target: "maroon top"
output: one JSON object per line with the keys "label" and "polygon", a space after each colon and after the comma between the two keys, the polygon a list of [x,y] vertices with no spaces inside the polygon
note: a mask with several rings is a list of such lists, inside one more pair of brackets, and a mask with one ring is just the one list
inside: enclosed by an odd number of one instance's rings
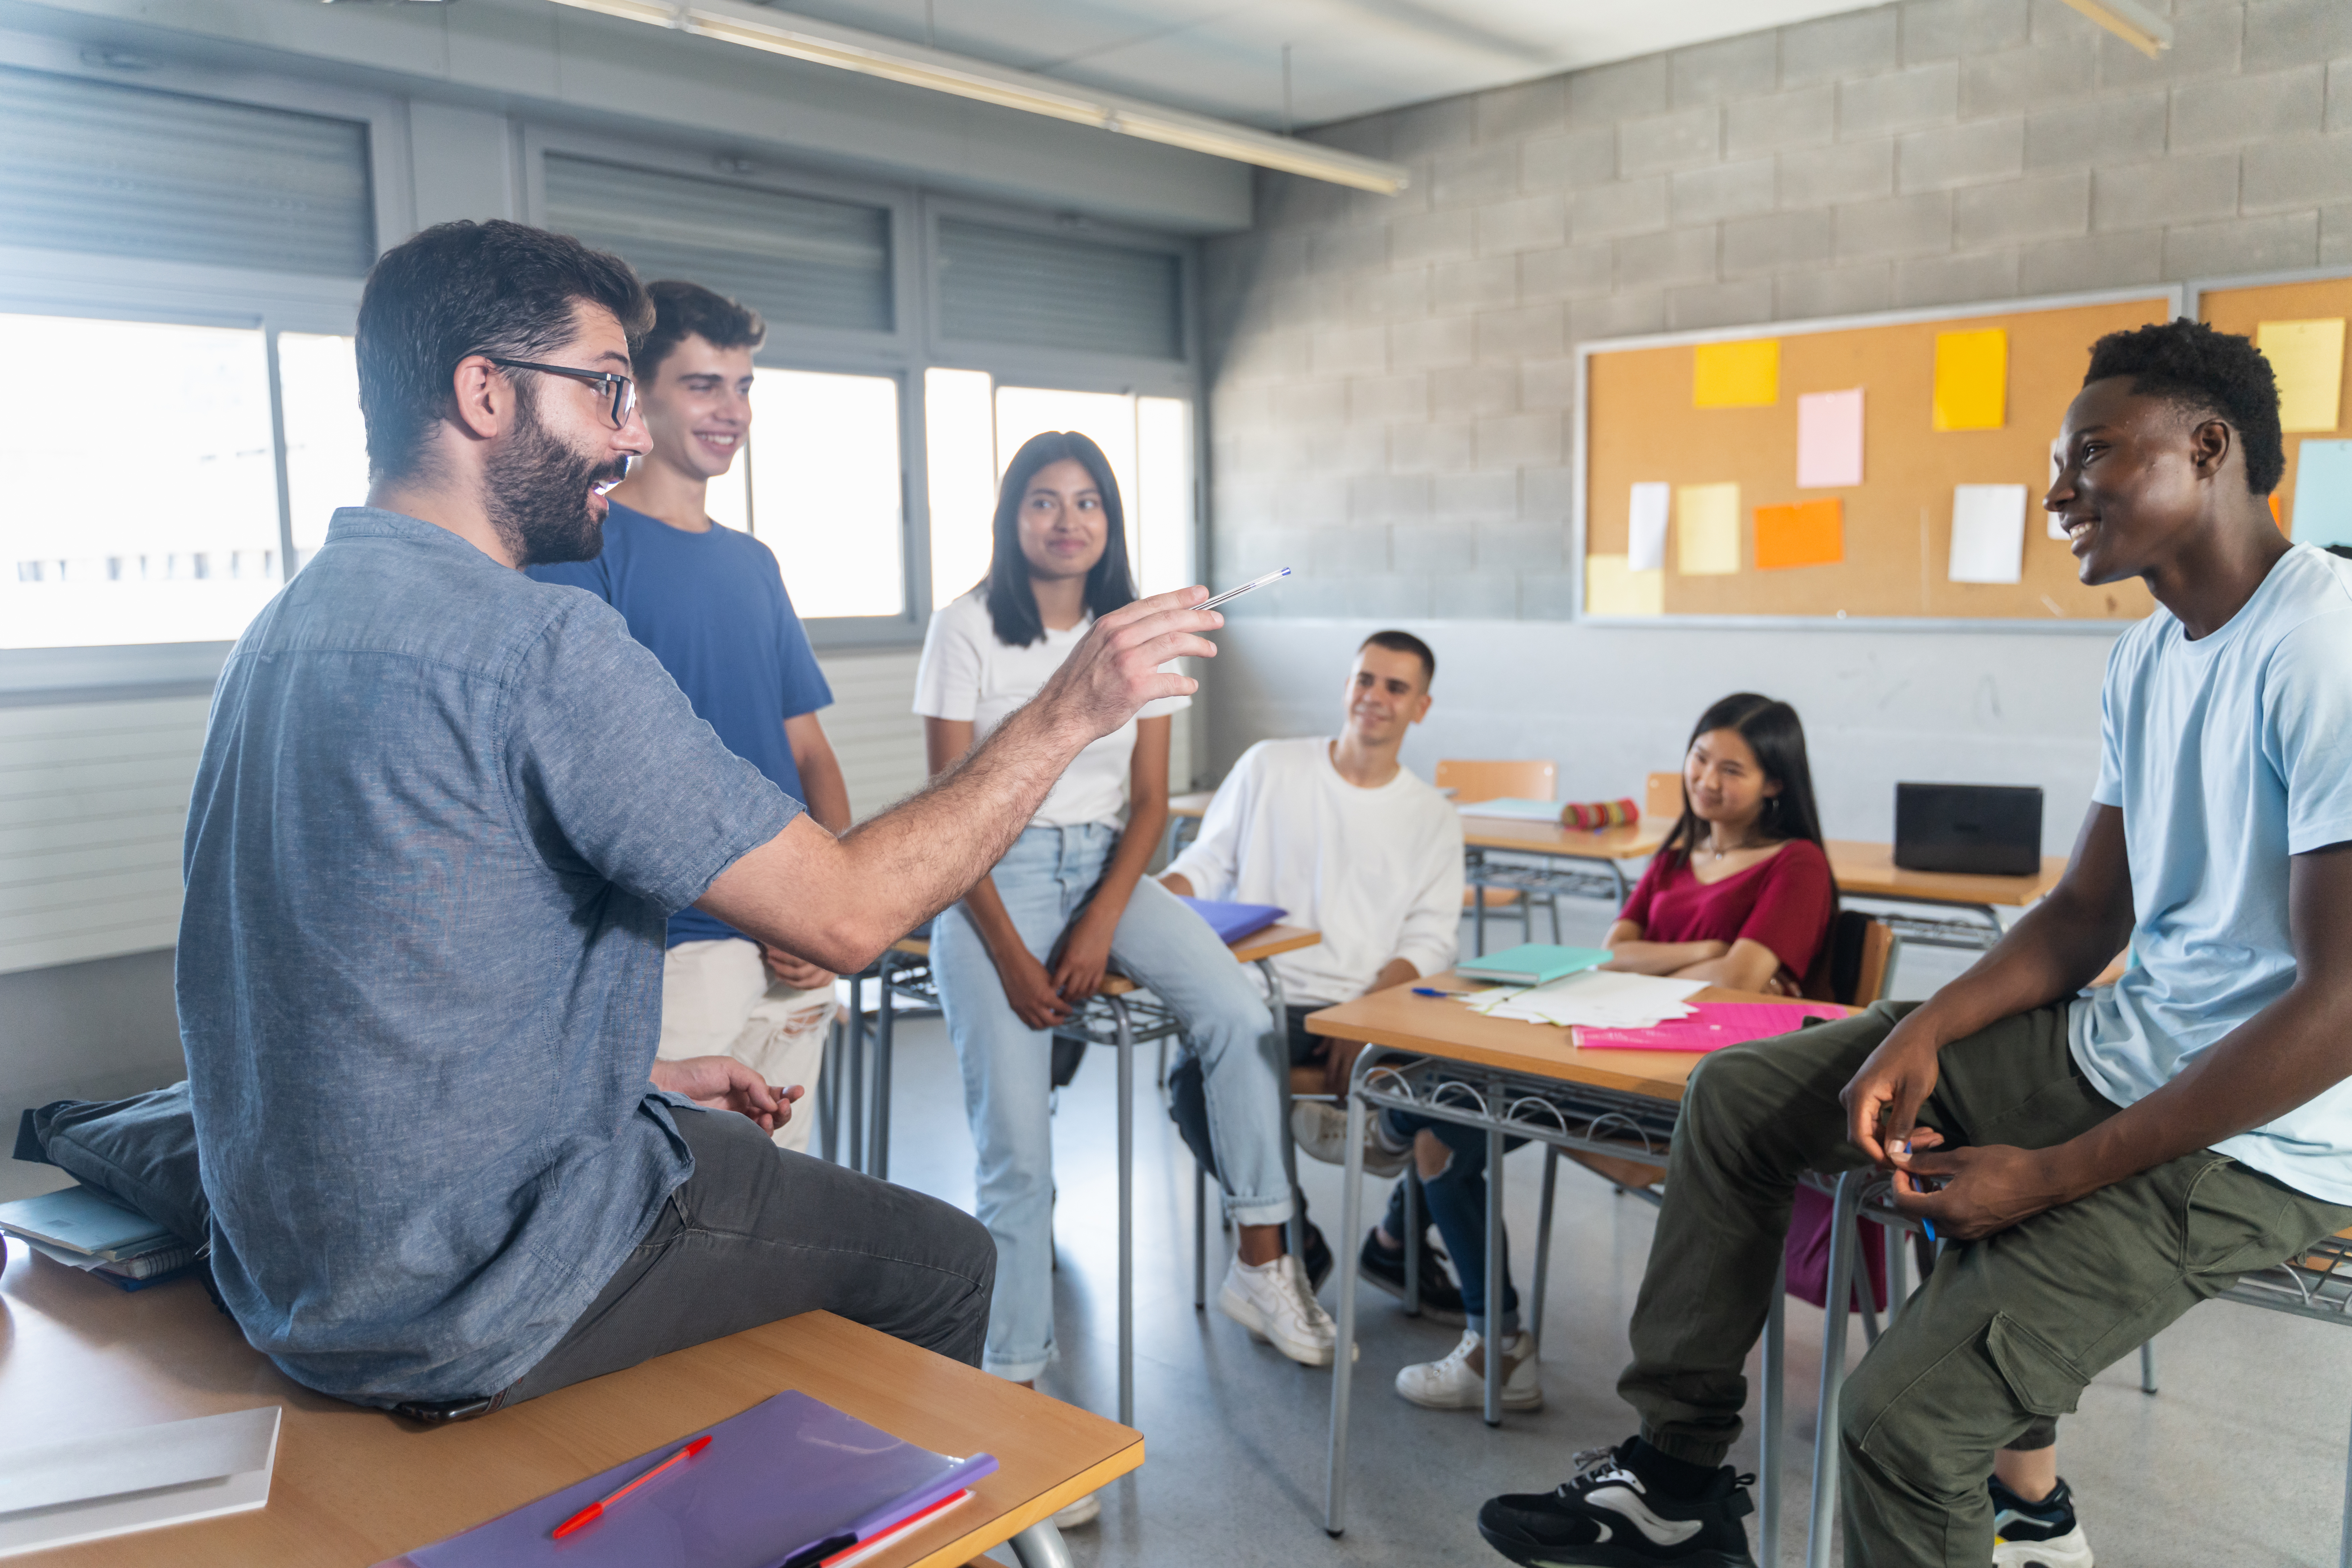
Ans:
{"label": "maroon top", "polygon": [[1810,840],[1795,839],[1759,863],[1708,885],[1694,876],[1686,856],[1654,856],[1619,917],[1641,925],[1644,941],[1664,943],[1748,939],[1759,942],[1780,959],[1785,975],[1801,982],[1810,969],[1829,931],[1835,903],[1834,880],[1823,851]]}

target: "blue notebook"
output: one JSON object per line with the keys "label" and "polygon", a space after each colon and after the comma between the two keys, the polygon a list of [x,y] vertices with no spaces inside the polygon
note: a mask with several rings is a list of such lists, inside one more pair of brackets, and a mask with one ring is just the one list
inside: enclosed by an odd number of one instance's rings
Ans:
{"label": "blue notebook", "polygon": [[1204,900],[1180,895],[1181,900],[1202,917],[1223,942],[1229,944],[1261,930],[1282,919],[1288,911],[1276,907]]}
{"label": "blue notebook", "polygon": [[1610,961],[1613,955],[1609,950],[1572,948],[1546,944],[1525,944],[1456,963],[1455,972],[1463,976],[1535,986],[1595,968]]}

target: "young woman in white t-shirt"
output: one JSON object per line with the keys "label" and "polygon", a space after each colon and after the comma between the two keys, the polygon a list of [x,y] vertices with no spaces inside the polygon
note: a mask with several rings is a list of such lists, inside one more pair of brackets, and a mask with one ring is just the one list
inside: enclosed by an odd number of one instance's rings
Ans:
{"label": "young woman in white t-shirt", "polygon": [[[1051,1032],[1097,990],[1111,963],[1179,1015],[1205,1072],[1213,1137],[1240,1245],[1219,1299],[1221,1309],[1298,1363],[1329,1364],[1336,1332],[1282,1239],[1294,1204],[1284,1162],[1279,1048],[1265,1002],[1209,925],[1143,873],[1166,823],[1171,713],[1190,701],[1181,697],[1148,704],[1135,721],[1088,746],[1061,777],[1012,851],[933,927],[932,962],[950,1036],[959,1054],[978,1157],[978,1213],[998,1242],[998,1266],[984,1366],[1007,1378],[1032,1383],[1052,1357]],[[1133,599],[1119,493],[1101,449],[1081,433],[1042,433],[1020,448],[1002,480],[989,577],[932,616],[919,672],[915,710],[924,718],[930,770],[940,773],[1034,692],[1076,646],[1092,619]]]}

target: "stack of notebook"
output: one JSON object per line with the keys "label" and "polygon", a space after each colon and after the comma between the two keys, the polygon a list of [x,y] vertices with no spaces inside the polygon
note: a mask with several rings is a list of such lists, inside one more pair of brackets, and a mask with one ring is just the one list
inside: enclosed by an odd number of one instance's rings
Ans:
{"label": "stack of notebook", "polygon": [[0,1232],[15,1236],[46,1257],[130,1291],[175,1278],[194,1266],[194,1249],[184,1239],[91,1188],[79,1185],[40,1196],[0,1205]]}

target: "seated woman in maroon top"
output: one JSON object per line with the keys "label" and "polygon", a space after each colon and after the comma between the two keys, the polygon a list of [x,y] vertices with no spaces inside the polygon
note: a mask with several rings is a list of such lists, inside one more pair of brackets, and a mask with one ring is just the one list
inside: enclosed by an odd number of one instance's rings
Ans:
{"label": "seated woman in maroon top", "polygon": [[1794,995],[1825,948],[1838,897],[1822,839],[1801,723],[1789,703],[1743,692],[1717,701],[1698,720],[1684,760],[1685,808],[1603,942],[1616,955],[1608,969],[1706,981],[1735,989]]}

